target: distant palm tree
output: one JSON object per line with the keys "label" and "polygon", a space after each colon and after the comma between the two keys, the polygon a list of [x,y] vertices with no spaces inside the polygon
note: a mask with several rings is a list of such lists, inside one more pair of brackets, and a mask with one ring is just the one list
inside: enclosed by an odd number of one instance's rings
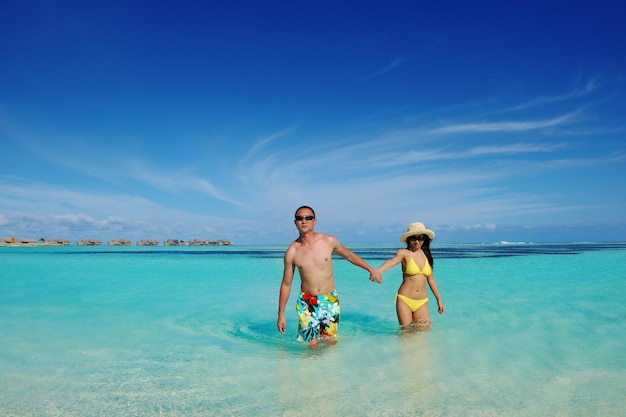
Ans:
{"label": "distant palm tree", "polygon": [[45,243],[45,239],[46,238],[42,237],[39,239],[40,243],[43,243],[41,244]]}

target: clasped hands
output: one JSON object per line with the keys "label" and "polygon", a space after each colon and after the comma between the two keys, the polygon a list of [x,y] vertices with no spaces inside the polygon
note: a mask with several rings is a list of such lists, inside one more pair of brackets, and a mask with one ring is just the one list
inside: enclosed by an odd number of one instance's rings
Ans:
{"label": "clasped hands", "polygon": [[382,273],[376,270],[374,270],[374,271],[370,273],[370,279],[371,281],[379,283],[379,284],[382,283]]}

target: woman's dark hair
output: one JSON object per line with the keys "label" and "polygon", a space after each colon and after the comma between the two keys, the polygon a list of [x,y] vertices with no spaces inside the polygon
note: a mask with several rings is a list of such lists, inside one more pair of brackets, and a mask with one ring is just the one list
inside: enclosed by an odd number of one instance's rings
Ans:
{"label": "woman's dark hair", "polygon": [[[434,266],[434,260],[431,253],[430,246],[431,239],[426,235],[424,235],[425,237],[421,247],[427,258],[432,269]],[[407,244],[406,248],[409,249],[410,247],[410,243],[407,238]]]}

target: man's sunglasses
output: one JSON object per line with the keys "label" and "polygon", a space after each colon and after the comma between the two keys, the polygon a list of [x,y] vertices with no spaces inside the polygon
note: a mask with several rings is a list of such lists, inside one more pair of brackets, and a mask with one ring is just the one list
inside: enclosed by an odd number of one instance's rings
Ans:
{"label": "man's sunglasses", "polygon": [[296,215],[295,218],[296,221],[300,221],[305,220],[310,221],[314,219],[316,217],[312,216],[304,216]]}

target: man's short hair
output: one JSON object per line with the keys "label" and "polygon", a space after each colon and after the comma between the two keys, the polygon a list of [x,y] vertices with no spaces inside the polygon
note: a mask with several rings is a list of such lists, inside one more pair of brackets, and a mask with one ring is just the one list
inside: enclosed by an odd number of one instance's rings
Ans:
{"label": "man's short hair", "polygon": [[300,206],[295,212],[295,214],[297,214],[299,210],[304,209],[308,209],[312,212],[314,217],[316,217],[316,215],[314,209],[309,206],[303,205],[305,206]]}

